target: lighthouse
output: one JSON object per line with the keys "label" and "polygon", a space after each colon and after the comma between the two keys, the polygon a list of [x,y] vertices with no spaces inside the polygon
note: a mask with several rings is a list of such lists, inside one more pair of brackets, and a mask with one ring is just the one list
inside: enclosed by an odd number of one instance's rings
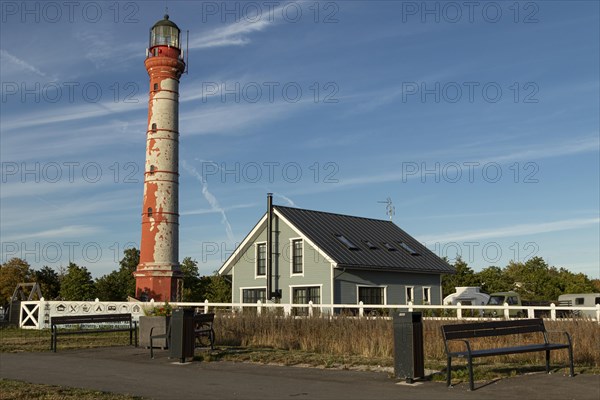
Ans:
{"label": "lighthouse", "polygon": [[150,81],[146,138],[146,144],[141,232],[140,261],[134,274],[136,281],[136,297],[143,300],[168,301],[180,300],[183,278],[179,263],[178,245],[179,225],[178,197],[179,175],[178,171],[179,135],[179,80],[185,69],[185,64],[180,44],[180,28],[165,15],[163,19],[157,22],[151,29],[145,64]]}

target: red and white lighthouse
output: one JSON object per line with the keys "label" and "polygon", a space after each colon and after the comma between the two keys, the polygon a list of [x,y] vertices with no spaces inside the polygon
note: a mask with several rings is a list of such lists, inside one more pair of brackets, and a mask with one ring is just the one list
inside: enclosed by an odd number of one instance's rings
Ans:
{"label": "red and white lighthouse", "polygon": [[172,301],[179,300],[182,287],[182,274],[179,263],[178,239],[179,231],[178,194],[179,120],[179,79],[186,68],[180,44],[180,28],[166,15],[150,29],[150,37],[145,64],[150,80],[144,185],[141,232],[140,262],[135,273],[136,283],[136,298],[160,301]]}

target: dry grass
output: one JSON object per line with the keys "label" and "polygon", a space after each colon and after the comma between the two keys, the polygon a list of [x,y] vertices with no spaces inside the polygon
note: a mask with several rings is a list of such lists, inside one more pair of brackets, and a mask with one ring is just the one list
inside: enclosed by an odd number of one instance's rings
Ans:
{"label": "dry grass", "polygon": [[[0,352],[21,352],[25,351],[29,352],[50,351],[50,339],[51,335],[49,330],[27,330],[10,327],[0,329]],[[129,345],[129,332],[107,332],[105,333],[94,333],[79,335],[59,336],[57,342],[58,350],[90,348],[96,347],[119,346],[124,346]]]}
{"label": "dry grass", "polygon": [[[354,356],[379,360],[390,366],[393,359],[393,340],[392,321],[381,318],[361,319],[348,317],[328,318],[286,318],[268,314],[260,316],[248,314],[234,315],[224,314],[215,319],[215,329],[217,333],[217,344],[225,346],[233,346],[297,350],[304,352],[350,357]],[[572,337],[575,362],[576,367],[585,367],[600,368],[600,325],[593,321],[585,320],[566,320],[564,321],[546,321],[546,326],[549,331],[568,331]],[[424,320],[423,327],[425,356],[429,363],[438,365],[446,360],[440,325],[458,323],[454,321]],[[488,338],[473,342],[475,348],[492,346],[499,347],[530,343],[541,340],[541,336],[524,335],[519,338],[512,337]],[[485,360],[486,364],[514,363],[544,365],[544,352],[489,358]],[[567,350],[553,352],[552,356],[553,364],[566,364],[568,360]],[[564,336],[556,335],[552,339],[564,341]]]}
{"label": "dry grass", "polygon": [[135,397],[127,395],[113,394],[99,391],[79,389],[48,385],[34,384],[23,382],[10,380],[0,379],[0,400],[22,400],[24,399],[57,400],[128,400],[141,399],[141,397]]}

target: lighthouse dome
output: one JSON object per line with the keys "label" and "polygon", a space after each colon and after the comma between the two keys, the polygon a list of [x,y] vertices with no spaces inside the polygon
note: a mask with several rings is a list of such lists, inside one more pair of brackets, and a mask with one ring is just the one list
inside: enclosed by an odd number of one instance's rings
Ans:
{"label": "lighthouse dome", "polygon": [[180,30],[178,26],[173,22],[169,20],[169,15],[165,14],[164,18],[155,23],[151,29],[150,42],[150,48],[157,46],[167,46],[171,47],[180,48],[179,42],[180,36]]}

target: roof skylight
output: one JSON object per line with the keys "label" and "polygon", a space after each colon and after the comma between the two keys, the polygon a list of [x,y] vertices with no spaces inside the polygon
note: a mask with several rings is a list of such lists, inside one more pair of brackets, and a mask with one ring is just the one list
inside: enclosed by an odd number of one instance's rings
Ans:
{"label": "roof skylight", "polygon": [[401,247],[413,256],[419,256],[420,254],[407,244],[403,242],[399,241],[398,243],[400,246]]}
{"label": "roof skylight", "polygon": [[358,250],[358,247],[352,242],[349,239],[342,235],[336,235],[336,238],[341,242],[350,250]]}

